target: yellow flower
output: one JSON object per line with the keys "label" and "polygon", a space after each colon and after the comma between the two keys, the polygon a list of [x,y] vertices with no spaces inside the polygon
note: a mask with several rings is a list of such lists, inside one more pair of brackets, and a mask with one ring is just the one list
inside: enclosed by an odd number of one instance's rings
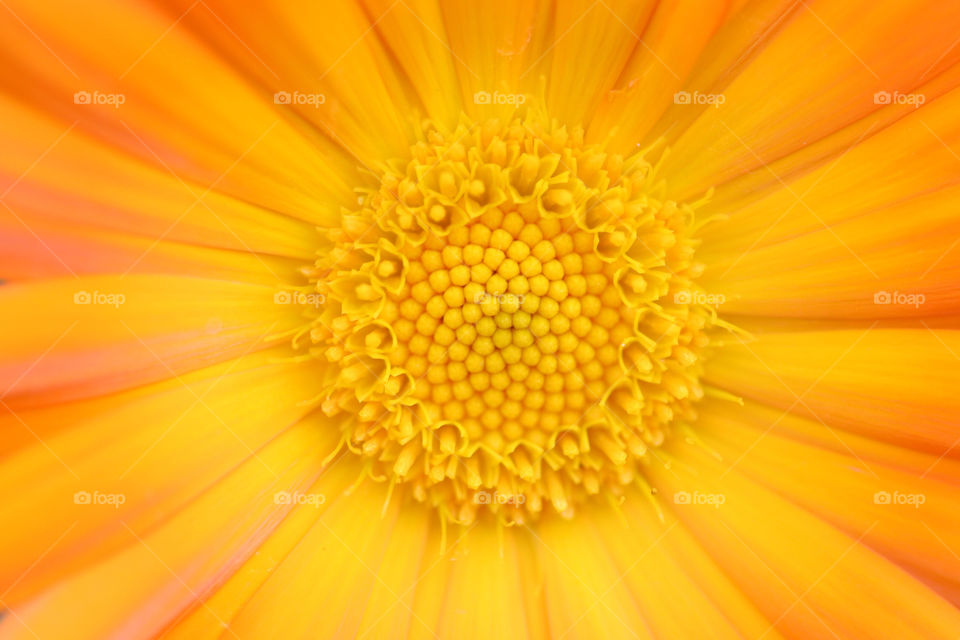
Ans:
{"label": "yellow flower", "polygon": [[960,127],[960,4],[931,0],[437,2],[429,0],[370,0],[263,4],[176,0],[169,2],[1,3],[0,250],[0,638],[466,638],[956,638],[960,628],[958,324]]}

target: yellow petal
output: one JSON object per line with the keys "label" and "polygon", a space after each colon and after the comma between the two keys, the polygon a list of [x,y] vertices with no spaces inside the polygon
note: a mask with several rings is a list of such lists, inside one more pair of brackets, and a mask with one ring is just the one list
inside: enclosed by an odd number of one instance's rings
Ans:
{"label": "yellow petal", "polygon": [[[603,544],[620,569],[620,583],[609,586],[610,590],[628,588],[657,638],[693,638],[697,637],[728,638],[759,637],[769,630],[769,623],[717,566],[680,522],[668,514],[662,523],[650,502],[650,495],[645,496],[638,490],[629,490],[619,512],[606,505],[597,505],[584,515],[602,538]],[[765,637],[778,637],[777,632],[771,631]]]}
{"label": "yellow petal", "polygon": [[630,592],[618,582],[625,568],[618,565],[603,546],[604,539],[583,520],[565,522],[552,518],[530,531],[536,541],[532,545],[536,551],[542,570],[542,584],[544,605],[552,633],[575,638],[655,638],[651,627]]}
{"label": "yellow petal", "polygon": [[[541,94],[541,77],[549,60],[545,53],[552,42],[550,26],[552,18],[552,10],[548,2],[515,2],[511,0],[493,0],[483,3],[440,3],[446,28],[447,40],[455,63],[464,111],[477,120],[497,118],[508,121],[516,108],[517,97],[510,102],[510,97],[522,95],[526,104]],[[504,94],[503,98],[495,99],[494,92]]]}
{"label": "yellow petal", "polygon": [[[241,637],[264,637],[282,629],[282,636],[289,638],[355,636],[363,619],[369,597],[378,581],[378,571],[382,564],[392,562],[390,536],[399,515],[399,501],[392,501],[382,519],[380,513],[387,489],[382,483],[362,483],[352,494],[339,496],[327,509],[323,517],[274,571],[238,614],[231,624],[233,631]],[[406,510],[402,517],[419,520],[421,536],[426,535],[427,510]]]}
{"label": "yellow petal", "polygon": [[[525,554],[533,550],[522,542],[528,537],[525,531],[512,529],[498,534],[497,527],[481,525],[464,532],[448,559],[436,559],[449,564],[443,593],[433,592],[432,598],[445,600],[450,604],[441,609],[433,631],[439,637],[474,638],[507,637],[518,634],[531,633],[541,628],[544,623],[540,606],[539,585],[526,583],[522,565],[532,561]],[[426,638],[431,636],[422,629],[415,635]]]}
{"label": "yellow petal", "polygon": [[[126,171],[149,169],[170,182],[168,189],[188,202],[167,212],[175,217],[209,190],[225,192],[248,207],[315,221],[338,212],[338,205],[351,201],[352,180],[342,178],[356,164],[336,142],[303,124],[290,105],[274,104],[274,92],[281,90],[317,91],[312,87],[266,87],[240,72],[190,29],[191,15],[209,15],[210,5],[200,4],[184,7],[184,11],[124,2],[107,2],[100,7],[107,20],[71,3],[54,1],[39,5],[19,2],[9,7],[30,30],[14,19],[3,24],[4,47],[0,59],[18,69],[5,84],[5,91],[29,105],[34,114],[1,119],[15,145],[5,149],[5,158],[12,150],[21,172],[52,146],[51,154],[33,168],[15,194],[43,173],[49,159],[67,157],[58,147],[89,136],[109,143],[114,153],[127,155]],[[98,156],[75,155],[71,157],[71,172],[59,179],[100,171],[102,181],[111,175]],[[35,136],[27,126],[44,111],[52,135]],[[124,97],[120,104],[91,104],[96,94]],[[334,32],[344,37],[343,49],[352,41],[345,22]],[[230,24],[217,22],[219,33],[231,39]],[[286,36],[267,31],[273,42],[289,43]],[[87,92],[91,101],[76,103],[76,92]],[[216,199],[200,198],[218,212]],[[337,133],[352,143],[345,125]],[[100,197],[122,197],[107,188]],[[61,52],[60,60],[50,58],[50,50]],[[370,145],[369,126],[362,137]],[[368,27],[357,24],[358,34]],[[193,209],[207,211],[201,203]],[[258,11],[248,17],[261,19]],[[151,206],[145,195],[142,204]]]}
{"label": "yellow petal", "polygon": [[606,91],[613,87],[634,49],[642,46],[641,37],[656,3],[648,1],[632,2],[623,0],[600,2],[578,0],[557,3],[553,25],[554,38],[543,55],[550,61],[545,74],[548,79],[547,102],[550,113],[565,123],[576,125],[585,123],[588,116],[596,107]]}
{"label": "yellow petal", "polygon": [[[112,396],[113,404],[99,403],[99,411],[80,411],[76,417],[70,417],[68,403],[60,413],[69,426],[38,436],[33,444],[5,456],[0,469],[0,520],[19,524],[0,530],[0,544],[20,551],[0,557],[0,582],[5,590],[16,585],[3,599],[13,604],[35,590],[129,542],[121,521],[139,531],[164,521],[218,479],[302,417],[309,408],[302,404],[316,394],[315,366],[278,362],[285,351],[264,351],[135,391]],[[77,492],[124,495],[126,500],[116,506],[90,507]],[[31,430],[32,415],[25,414],[16,428]]]}
{"label": "yellow petal", "polygon": [[[306,507],[320,506],[322,494],[307,493],[322,468],[321,461],[334,444],[338,434],[322,421],[305,421],[286,432],[159,528],[136,528],[120,519],[120,536],[125,538],[125,548],[103,561],[66,578],[25,605],[16,608],[17,616],[6,617],[0,634],[12,629],[51,637],[100,638],[130,634],[157,634],[199,598],[209,594],[245,559],[254,554],[265,537],[295,506],[294,499],[307,498]],[[89,503],[85,509],[111,508]]]}
{"label": "yellow petal", "polygon": [[[219,638],[236,614],[271,575],[278,565],[301,541],[339,495],[356,480],[360,470],[352,461],[340,458],[330,464],[315,483],[304,490],[304,495],[323,495],[327,499],[321,504],[306,503],[293,509],[289,514],[236,570],[201,606],[196,607],[167,631],[165,637],[192,640],[199,638]],[[315,420],[308,419],[312,429],[319,426]],[[415,554],[404,553],[405,558],[416,558]]]}
{"label": "yellow petal", "polygon": [[397,3],[392,0],[366,0],[362,3],[372,19],[377,33],[393,53],[420,101],[426,108],[426,116],[448,127],[454,126],[461,111],[458,76],[476,74],[465,61],[457,59],[450,46],[443,24],[441,3],[431,0],[411,0]]}

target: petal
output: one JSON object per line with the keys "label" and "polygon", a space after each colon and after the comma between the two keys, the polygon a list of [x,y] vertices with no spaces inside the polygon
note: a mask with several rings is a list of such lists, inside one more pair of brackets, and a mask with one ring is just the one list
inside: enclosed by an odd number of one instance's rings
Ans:
{"label": "petal", "polygon": [[960,432],[960,400],[954,390],[960,358],[960,331],[917,329],[870,329],[763,333],[756,342],[723,348],[709,363],[706,380],[737,395],[815,419],[826,424],[936,455],[957,456],[952,448]]}
{"label": "petal", "polygon": [[[960,57],[960,51],[953,47],[960,7],[932,0],[907,3],[896,0],[839,3],[817,0],[800,3],[783,3],[789,7],[766,26],[751,10],[722,30],[702,58],[710,61],[720,50],[731,46],[712,64],[704,65],[686,84],[688,91],[724,95],[722,106],[678,104],[666,112],[661,122],[667,125],[683,119],[684,109],[697,119],[687,128],[678,125],[679,133],[663,166],[663,176],[677,197],[690,197],[726,180],[770,163],[801,147],[841,129],[880,108],[872,97],[879,91],[910,93],[918,84],[953,65]],[[765,30],[759,42],[752,36],[743,39],[746,30]]]}
{"label": "petal", "polygon": [[278,281],[296,282],[301,261],[257,254],[246,250],[234,251],[155,239],[43,219],[39,216],[29,216],[29,224],[25,221],[23,208],[18,214],[11,209],[0,206],[0,272],[8,283],[12,282],[94,274],[122,273],[189,275],[201,273],[210,278],[245,282],[262,285],[276,285]]}
{"label": "petal", "polygon": [[[304,493],[320,472],[322,460],[335,443],[338,433],[322,420],[302,422],[279,437],[161,527],[138,530],[120,520],[128,539],[126,548],[107,559],[65,579],[15,611],[18,617],[7,617],[0,625],[0,636],[17,628],[29,637],[30,633],[49,637],[98,638],[156,634],[185,609],[213,590],[246,558],[255,553],[265,537],[294,506],[276,496],[318,496]],[[89,503],[85,509],[105,508]]]}
{"label": "petal", "polygon": [[[246,6],[220,0],[209,0],[198,6],[190,0],[175,0],[168,9],[168,22],[183,16],[183,23],[201,43],[214,43],[221,56],[250,81],[259,100],[270,103],[272,111],[313,146],[323,150],[339,168],[336,175],[356,178],[355,165],[375,166],[386,159],[407,153],[409,143],[410,115],[418,107],[407,78],[396,66],[396,52],[385,47],[376,28],[392,15],[404,13],[404,3],[396,3],[386,11],[365,10],[358,1],[340,0],[318,3],[301,0],[260,7],[254,12]],[[297,93],[322,97],[323,101],[294,103]],[[291,101],[281,106],[274,106],[276,92],[290,93]],[[313,177],[310,192],[329,187]]]}
{"label": "petal", "polygon": [[820,637],[865,638],[889,637],[925,639],[954,637],[960,621],[960,612],[912,576],[865,545],[862,540],[871,533],[870,527],[850,537],[773,493],[742,477],[737,470],[727,472],[730,465],[693,446],[679,441],[663,453],[670,456],[670,465],[650,464],[649,473],[668,506],[782,634],[797,638]]}
{"label": "petal", "polygon": [[[381,519],[380,514],[386,495],[386,484],[369,482],[360,485],[354,492],[339,497],[327,509],[323,517],[274,571],[238,614],[230,627],[239,637],[261,637],[280,631],[286,638],[351,637],[356,635],[370,596],[378,580],[378,567],[389,561],[390,535],[400,515],[398,501],[392,501]],[[428,512],[422,509],[412,509],[402,515],[416,520],[410,525],[420,524],[420,536],[425,535]]]}
{"label": "petal", "polygon": [[533,546],[537,551],[542,572],[543,596],[551,633],[560,636],[566,634],[574,638],[612,637],[617,638],[655,638],[653,630],[634,596],[618,582],[625,567],[618,566],[603,547],[603,537],[585,524],[587,519],[571,522],[564,522],[551,518],[540,524],[535,531],[530,530],[536,541]]}
{"label": "petal", "polygon": [[[546,623],[540,599],[540,585],[528,583],[524,564],[532,564],[531,556],[533,551],[525,531],[500,531],[490,523],[484,523],[462,533],[453,552],[446,558],[436,560],[448,564],[442,591],[432,591],[426,586],[417,588],[419,601],[430,597],[445,604],[437,613],[436,625],[432,625],[434,635],[445,638],[474,638],[509,637],[525,633],[532,637],[543,637]],[[423,625],[415,635],[426,638],[433,637]]]}
{"label": "petal", "polygon": [[632,52],[641,45],[641,38],[656,3],[648,1],[639,2],[624,0],[597,2],[577,0],[557,3],[555,11],[552,40],[544,53],[550,64],[545,73],[549,80],[547,90],[547,106],[551,115],[572,126],[586,123],[588,118],[606,92],[613,88]]}
{"label": "petal", "polygon": [[[68,404],[57,414],[42,414],[49,420],[58,416],[67,423],[46,427],[33,422],[34,416],[27,412],[16,427],[42,433],[33,444],[6,455],[0,468],[0,520],[19,524],[0,530],[0,544],[19,552],[0,557],[0,585],[4,591],[16,585],[3,599],[13,604],[63,575],[64,568],[76,569],[131,541],[123,523],[140,532],[167,519],[211,484],[252,455],[302,417],[310,408],[304,405],[316,394],[316,365],[312,362],[298,364],[281,360],[287,348],[261,352],[186,375],[179,379],[112,396],[113,403],[99,402],[95,412],[86,407],[71,417]],[[115,508],[90,508],[76,493],[122,494],[126,500]]]}
{"label": "petal", "polygon": [[[960,131],[954,114],[960,102],[958,89],[918,110],[852,148],[832,162],[798,178],[790,178],[768,195],[739,203],[723,200],[704,207],[703,216],[733,210],[729,220],[706,228],[699,258],[709,265],[703,285],[726,296],[726,313],[816,317],[866,317],[940,315],[956,310],[959,252],[953,250],[959,228],[954,211],[960,196],[957,180],[958,157],[950,146],[960,147]],[[924,295],[922,310],[902,304],[875,305],[874,294],[882,291]]]}
{"label": "petal", "polygon": [[[729,20],[732,8],[728,2],[720,1],[706,3],[695,0],[680,0],[676,2],[658,4],[645,29],[636,33],[643,38],[634,49],[615,85],[604,96],[589,124],[588,135],[599,141],[608,140],[618,152],[629,153],[634,149],[673,102],[674,94],[693,70],[701,55],[716,31],[725,20]],[[610,131],[617,131],[615,136],[610,136]]]}
{"label": "petal", "polygon": [[[491,0],[483,3],[440,3],[452,56],[457,63],[457,74],[465,112],[475,119],[509,119],[517,106],[508,102],[499,105],[493,99],[493,92],[523,95],[526,102],[542,93],[542,75],[547,62],[545,52],[550,43],[552,12],[549,2],[515,2],[511,0]],[[489,103],[485,99],[479,91],[491,94]]]}
{"label": "petal", "polygon": [[[12,216],[29,229],[34,225],[68,225],[115,231],[146,238],[152,243],[166,240],[245,251],[303,258],[311,257],[316,246],[316,233],[308,222],[274,212],[282,202],[273,197],[259,205],[223,194],[219,186],[224,172],[197,181],[172,168],[173,158],[164,159],[157,150],[158,145],[141,142],[147,133],[133,129],[124,118],[115,139],[87,130],[72,121],[45,115],[40,111],[0,97],[0,134],[8,144],[0,163],[0,176],[5,192],[3,217]],[[301,199],[297,210],[328,212],[306,218],[313,221],[327,219],[339,211],[327,205],[320,207]],[[242,148],[229,161],[246,167]],[[192,158],[201,160],[202,146],[189,152]],[[246,144],[252,144],[263,131],[250,134]]]}
{"label": "petal", "polygon": [[[322,495],[326,499],[320,504],[307,503],[292,510],[251,554],[244,556],[242,565],[220,585],[218,589],[173,624],[165,633],[164,638],[185,638],[189,639],[206,638],[218,638],[238,612],[271,575],[278,565],[294,550],[304,537],[324,514],[326,509],[355,481],[360,471],[357,465],[341,457],[329,465],[318,480],[311,486],[303,490],[303,496]],[[313,429],[319,426],[315,421],[308,419]],[[407,553],[404,558],[417,557],[415,553]]]}
{"label": "petal", "polygon": [[0,288],[3,307],[18,311],[4,316],[1,334],[0,385],[4,390],[4,402],[13,407],[88,397],[174,376],[280,342],[280,335],[304,324],[296,305],[274,304],[275,288],[256,285],[186,277],[138,276],[97,276],[52,280]]}
{"label": "petal", "polygon": [[[596,529],[610,555],[619,568],[620,578],[617,584],[610,585],[609,590],[624,588],[630,590],[656,638],[689,638],[700,637],[723,638],[759,637],[769,630],[770,624],[743,595],[677,520],[671,517],[664,521],[662,513],[652,508],[650,496],[631,489],[617,510],[606,505],[592,505],[576,518],[582,518]],[[774,631],[764,637],[778,637]]]}
{"label": "petal", "polygon": [[[95,13],[68,2],[18,3],[9,8],[20,20],[5,20],[0,58],[14,73],[4,75],[3,90],[31,106],[16,108],[4,100],[3,114],[16,113],[4,127],[4,135],[10,134],[12,157],[1,166],[12,166],[16,177],[53,145],[47,156],[30,171],[14,194],[38,181],[47,162],[56,158],[69,163],[70,175],[110,176],[107,167],[98,162],[103,154],[83,156],[73,139],[95,138],[136,158],[169,184],[167,189],[187,202],[166,211],[174,219],[187,208],[220,211],[218,201],[207,192],[222,191],[235,198],[234,208],[254,209],[281,222],[281,214],[314,222],[338,213],[340,204],[350,203],[355,163],[329,138],[306,126],[288,105],[274,104],[274,91],[237,71],[181,23],[191,12],[210,13],[208,4],[194,4],[187,13],[139,2],[127,3],[106,0]],[[123,97],[122,105],[92,104],[97,94]],[[128,173],[146,169],[127,158],[122,168]],[[93,192],[103,198],[119,198],[123,195],[107,189]],[[74,95],[85,90],[92,100],[85,104]],[[53,135],[36,135],[40,126],[52,129]],[[229,26],[219,23],[220,33],[229,38]],[[230,228],[236,226],[226,212],[220,212]],[[51,60],[50,50],[63,53],[57,61]],[[248,243],[257,239],[238,230]],[[68,132],[59,143],[53,144],[62,133]]]}
{"label": "petal", "polygon": [[[953,525],[960,502],[960,478],[946,483],[929,474],[938,465],[935,456],[925,456],[926,467],[911,471],[903,471],[884,463],[861,458],[855,450],[856,442],[836,452],[788,438],[774,430],[782,421],[801,422],[811,429],[823,426],[796,416],[781,417],[781,412],[753,405],[742,408],[714,401],[711,406],[703,406],[696,433],[710,449],[714,450],[739,471],[853,536],[870,529],[862,541],[911,571],[936,576],[938,581],[959,587],[960,560],[951,549],[960,548],[960,536]],[[835,442],[846,445],[847,435],[835,434]]]}
{"label": "petal", "polygon": [[441,3],[431,0],[410,0],[398,3],[391,0],[364,0],[362,4],[369,15],[374,16],[372,29],[382,40],[388,50],[392,52],[420,101],[425,107],[427,116],[447,127],[455,126],[461,110],[458,75],[476,74],[464,61],[456,58],[450,47],[443,23]]}

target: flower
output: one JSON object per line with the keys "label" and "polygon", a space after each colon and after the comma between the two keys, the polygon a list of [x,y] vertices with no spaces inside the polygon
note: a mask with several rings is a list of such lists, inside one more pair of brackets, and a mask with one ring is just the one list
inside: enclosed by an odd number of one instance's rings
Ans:
{"label": "flower", "polygon": [[958,6],[931,0],[870,2],[521,2],[445,3],[412,0],[262,5],[182,0],[166,3],[3,3],[0,184],[2,344],[0,351],[0,637],[324,637],[955,638],[960,625],[958,497],[958,266]]}

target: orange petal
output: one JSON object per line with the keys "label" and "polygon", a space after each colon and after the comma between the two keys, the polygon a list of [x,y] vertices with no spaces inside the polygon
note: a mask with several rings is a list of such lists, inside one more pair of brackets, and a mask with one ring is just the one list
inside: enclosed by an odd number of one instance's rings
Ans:
{"label": "orange petal", "polygon": [[[608,140],[621,153],[632,153],[668,107],[674,103],[674,95],[694,68],[705,48],[718,27],[730,17],[731,8],[727,2],[719,1],[704,3],[697,0],[680,0],[676,2],[658,4],[645,29],[636,33],[642,37],[613,87],[602,96],[602,100],[589,124],[589,136],[600,141]],[[617,131],[611,138],[610,131]]]}
{"label": "orange petal", "polygon": [[13,407],[87,397],[170,377],[279,342],[277,335],[303,324],[297,305],[273,304],[276,288],[197,278],[139,275],[135,276],[94,276],[76,279],[60,279],[0,288],[1,305],[18,313],[3,316],[4,329],[0,332],[0,385],[4,390],[4,402]]}
{"label": "orange petal", "polygon": [[960,331],[913,329],[872,329],[866,328],[830,331],[772,332],[760,335],[757,341],[720,350],[708,365],[707,381],[740,396],[825,422],[829,425],[934,454],[953,457],[951,450],[960,430],[960,400],[954,390],[960,359]]}
{"label": "orange petal", "polygon": [[[166,189],[188,203],[169,210],[168,215],[176,216],[192,205],[202,220],[209,217],[200,199],[218,213],[221,209],[208,192],[222,191],[237,199],[232,208],[258,209],[263,217],[275,212],[316,221],[338,213],[340,205],[353,201],[352,190],[355,163],[336,143],[305,124],[288,105],[274,103],[274,90],[243,74],[182,23],[195,14],[209,15],[211,3],[194,3],[188,11],[109,0],[100,5],[100,17],[69,2],[52,1],[41,5],[17,2],[7,8],[20,19],[4,21],[0,60],[17,72],[4,75],[4,92],[31,106],[33,113],[9,119],[12,106],[4,100],[4,139],[17,142],[5,149],[6,166],[17,166],[10,180],[38,160],[63,132],[70,132],[33,168],[15,193],[26,189],[55,158],[69,161],[72,172],[59,179],[86,174],[98,183],[112,176],[99,155],[68,154],[74,139],[96,138],[127,154],[123,167],[128,173],[148,169],[170,183]],[[333,41],[334,33],[349,41],[348,22],[344,21],[321,42]],[[53,135],[35,135],[37,114],[46,114],[45,124]],[[109,188],[92,192],[105,200],[123,197]],[[366,145],[381,144],[368,127],[362,131]],[[265,30],[273,42],[289,43],[287,35]],[[229,23],[217,22],[218,33],[232,39]],[[93,104],[98,94],[113,104]],[[368,26],[353,20],[358,34]],[[312,87],[291,87],[287,90],[313,91]],[[262,21],[261,11],[247,16]],[[338,135],[350,138],[345,125]],[[256,239],[236,231],[249,242]],[[151,205],[147,195],[140,204]],[[383,138],[392,131],[385,126]]]}
{"label": "orange petal", "polygon": [[[727,464],[853,536],[869,528],[864,542],[906,568],[935,576],[941,581],[959,587],[960,560],[951,549],[960,549],[960,536],[955,527],[955,514],[960,504],[960,481],[942,482],[929,473],[938,465],[934,456],[928,456],[926,468],[908,472],[860,457],[852,447],[835,452],[788,438],[772,431],[782,419],[780,412],[754,406],[742,407],[715,402],[703,408],[696,432],[708,447],[718,452]],[[843,447],[850,434],[833,432],[833,439]],[[826,431],[822,425],[790,415],[789,420],[814,424]],[[761,417],[767,420],[747,427],[744,423]]]}
{"label": "orange petal", "polygon": [[245,250],[233,251],[168,241],[161,241],[120,232],[110,232],[80,224],[71,224],[43,219],[41,215],[26,215],[23,207],[18,213],[0,206],[0,269],[8,282],[65,277],[71,275],[115,273],[187,275],[201,273],[210,278],[276,286],[279,281],[296,282],[301,261],[256,254]]}
{"label": "orange petal", "polygon": [[953,47],[960,6],[929,0],[907,3],[899,0],[836,2],[820,0],[797,3],[769,3],[774,9],[768,17],[750,10],[719,32],[702,57],[708,62],[687,82],[685,90],[724,96],[723,105],[675,105],[664,114],[662,130],[682,119],[697,118],[689,127],[676,126],[677,135],[663,168],[663,176],[679,198],[690,197],[731,178],[770,163],[811,142],[846,127],[884,106],[874,101],[874,93],[882,91],[908,93],[960,59],[960,50]]}
{"label": "orange petal", "polygon": [[953,638],[960,622],[960,612],[915,578],[868,547],[863,540],[871,531],[870,527],[848,536],[783,498],[742,477],[738,471],[693,446],[678,440],[664,455],[674,452],[669,465],[650,464],[649,472],[664,499],[664,507],[669,507],[747,596],[762,610],[776,630],[788,637],[821,637],[866,638],[889,637],[924,639]]}
{"label": "orange petal", "polygon": [[[703,286],[726,297],[725,312],[742,314],[819,317],[845,317],[926,316],[946,314],[957,308],[960,255],[953,245],[960,228],[954,215],[960,191],[957,185],[957,156],[950,146],[960,148],[960,131],[954,115],[960,103],[960,90],[956,90],[909,115],[856,146],[832,162],[787,183],[765,196],[737,206],[726,200],[705,206],[703,216],[719,213],[734,205],[730,219],[708,227],[703,234],[703,249],[697,256],[708,264]],[[923,305],[874,304],[875,293],[923,294]]]}
{"label": "orange petal", "polygon": [[[222,193],[218,174],[198,180],[182,175],[160,156],[155,143],[148,149],[140,140],[151,134],[118,125],[123,129],[116,134],[120,139],[110,139],[63,119],[49,117],[38,110],[0,97],[0,134],[8,145],[0,161],[0,180],[5,194],[0,216],[11,217],[29,230],[34,225],[70,225],[121,232],[149,239],[150,243],[172,240],[186,243],[309,259],[316,248],[316,233],[312,225],[339,212],[338,207],[300,199],[294,210],[321,214],[292,217],[275,212],[283,206],[282,196],[266,198],[258,205]],[[196,158],[207,149],[190,139],[195,148],[189,152]],[[242,147],[229,162],[243,164]],[[248,145],[262,132],[251,134]],[[75,105],[90,110],[92,105]],[[128,125],[128,114],[121,122]]]}

